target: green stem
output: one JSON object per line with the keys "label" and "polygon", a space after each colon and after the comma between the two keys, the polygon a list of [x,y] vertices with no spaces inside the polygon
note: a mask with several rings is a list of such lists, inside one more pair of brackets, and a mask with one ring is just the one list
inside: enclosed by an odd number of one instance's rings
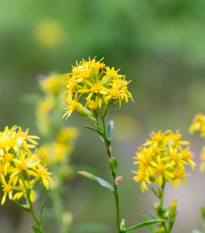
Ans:
{"label": "green stem", "polygon": [[37,225],[40,230],[42,231],[42,227],[40,222],[38,220],[34,212],[32,204],[30,198],[28,198],[30,209],[29,211]]}
{"label": "green stem", "polygon": [[[117,185],[115,183],[116,176],[116,172],[113,172],[111,171],[113,179],[113,181],[114,193],[113,193],[115,198],[116,212],[116,217],[117,229],[118,233],[120,233],[120,216],[119,205],[119,201]],[[103,137],[107,152],[109,160],[111,157],[111,149],[110,145],[111,143],[107,138],[106,132],[105,115],[102,114],[100,110],[99,113],[100,111],[101,120],[103,125],[103,129],[101,129],[103,132],[101,136]],[[99,126],[99,123],[97,123],[96,126]]]}
{"label": "green stem", "polygon": [[[161,189],[158,196],[160,200],[160,212],[159,216],[161,219],[165,219],[166,217],[164,215],[164,190],[166,182],[163,182]],[[164,222],[159,223],[162,225],[165,231],[165,233],[169,233],[170,231],[169,232],[166,226],[166,223]]]}
{"label": "green stem", "polygon": [[32,204],[30,197],[30,195],[31,189],[28,189],[26,185],[25,180],[22,174],[20,174],[20,177],[23,183],[25,190],[24,196],[26,200],[28,208],[27,209],[27,210],[32,216],[35,222],[39,229],[43,232],[42,230],[41,223],[37,218],[34,212]]}

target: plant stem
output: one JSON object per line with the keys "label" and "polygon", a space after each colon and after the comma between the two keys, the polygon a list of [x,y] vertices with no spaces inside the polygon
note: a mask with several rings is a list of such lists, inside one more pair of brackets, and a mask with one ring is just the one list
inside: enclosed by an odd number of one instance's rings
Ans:
{"label": "plant stem", "polygon": [[[160,192],[158,196],[160,200],[160,212],[159,217],[163,219],[165,219],[164,212],[164,190],[166,182],[163,182]],[[166,226],[166,224],[167,223],[163,222],[161,223],[164,229],[165,233],[169,233],[170,231],[169,232]]]}
{"label": "plant stem", "polygon": [[43,232],[42,229],[41,223],[40,223],[35,214],[33,208],[29,195],[27,195],[27,199],[29,206],[29,212],[32,216],[34,220],[36,223],[36,224],[41,231]]}
{"label": "plant stem", "polygon": [[[117,232],[120,233],[120,218],[119,205],[119,201],[117,185],[115,183],[116,176],[116,172],[113,172],[111,171],[113,179],[113,183],[114,191],[113,193],[115,198],[116,212],[116,218],[117,228]],[[111,156],[111,148],[110,146],[111,142],[107,139],[106,130],[105,119],[105,115],[102,114],[100,110],[100,114],[103,126],[103,129],[99,129],[99,124],[97,120],[96,126],[98,127],[99,131],[100,131],[104,132],[100,135],[103,137],[107,152],[108,157],[110,160]]]}

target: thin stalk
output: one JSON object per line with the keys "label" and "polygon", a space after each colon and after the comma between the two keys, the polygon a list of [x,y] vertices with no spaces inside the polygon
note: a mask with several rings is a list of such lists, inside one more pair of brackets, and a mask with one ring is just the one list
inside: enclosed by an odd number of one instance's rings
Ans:
{"label": "thin stalk", "polygon": [[24,185],[25,191],[24,196],[27,202],[28,209],[27,210],[32,216],[35,222],[39,229],[43,232],[42,229],[41,223],[37,218],[33,209],[32,203],[30,197],[30,189],[27,188],[23,176],[21,176],[21,179]]}
{"label": "thin stalk", "polygon": [[[164,194],[165,182],[163,182],[160,192],[158,196],[160,200],[160,210],[161,214],[158,216],[163,219],[165,218],[163,211],[164,209]],[[165,233],[169,233],[170,231],[169,232],[166,226],[165,222],[163,222],[161,223],[165,231]]]}
{"label": "thin stalk", "polygon": [[[119,205],[119,201],[117,185],[115,184],[116,174],[116,173],[111,171],[113,179],[114,194],[113,192],[115,199],[116,213],[116,217],[117,229],[118,233],[120,233],[120,216]],[[103,137],[107,152],[108,157],[110,160],[111,156],[111,148],[110,146],[111,142],[107,139],[106,130],[105,119],[105,115],[102,115],[102,114],[100,110],[100,114],[103,126],[103,132],[102,137]]]}
{"label": "thin stalk", "polygon": [[37,225],[40,230],[42,231],[42,227],[40,222],[38,220],[34,212],[32,204],[30,199],[28,196],[29,207],[30,205],[30,210],[29,211]]}

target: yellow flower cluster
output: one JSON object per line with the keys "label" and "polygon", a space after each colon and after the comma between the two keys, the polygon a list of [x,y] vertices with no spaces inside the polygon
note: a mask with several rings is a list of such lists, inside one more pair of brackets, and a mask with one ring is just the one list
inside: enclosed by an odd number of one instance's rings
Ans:
{"label": "yellow flower cluster", "polygon": [[46,164],[50,166],[51,165],[52,166],[56,164],[57,163],[66,163],[70,162],[68,161],[70,157],[69,156],[72,152],[74,148],[74,141],[77,136],[78,136],[78,132],[76,128],[68,127],[63,129],[58,133],[56,140],[50,143],[43,144],[39,149],[39,155]]}
{"label": "yellow flower cluster", "polygon": [[52,19],[48,19],[39,23],[34,29],[34,34],[35,38],[40,45],[47,47],[53,48],[57,46],[62,42],[64,38],[64,34],[63,29],[60,23],[60,22],[57,21]]}
{"label": "yellow flower cluster", "polygon": [[[201,132],[200,137],[205,137],[205,115],[204,115],[200,113],[197,115],[196,115],[194,119],[192,124],[189,129],[190,134],[192,134],[196,131],[200,131]],[[202,149],[202,151],[200,157],[202,162],[201,162],[200,166],[200,170],[202,173],[205,169],[205,145]]]}
{"label": "yellow flower cluster", "polygon": [[54,73],[39,82],[41,90],[43,91],[44,95],[43,99],[38,102],[36,111],[37,121],[37,125],[38,127],[40,132],[44,135],[49,135],[50,133],[50,127],[51,125],[60,124],[61,118],[62,115],[66,106],[66,95],[65,91],[66,91],[65,83],[67,80],[67,75],[65,74],[58,74]]}
{"label": "yellow flower cluster", "polygon": [[[37,154],[37,150],[35,148],[38,143],[34,140],[39,138],[35,136],[28,135],[28,129],[24,132],[20,127],[14,126],[10,129],[6,126],[4,131],[0,133],[0,182],[2,186],[3,193],[4,193],[1,203],[3,205],[5,201],[8,194],[9,199],[15,200],[19,200],[22,196],[27,197],[29,191],[29,196],[31,201],[35,201],[36,196],[33,188],[42,181],[44,185],[47,189],[53,184],[53,180],[50,177],[51,173],[47,171],[47,169],[39,158]],[[35,150],[34,154],[31,150]]]}
{"label": "yellow flower cluster", "polygon": [[[97,112],[97,109],[103,106],[106,108],[110,107],[113,104],[119,102],[119,106],[121,106],[121,101],[125,99],[126,103],[130,97],[132,99],[131,93],[128,91],[127,86],[130,83],[125,80],[125,76],[118,74],[118,70],[116,70],[105,65],[101,60],[97,62],[95,58],[87,61],[83,60],[76,64],[76,66],[72,67],[72,73],[69,75],[66,87],[68,95],[67,99],[68,103],[68,106],[64,115],[65,116],[69,117],[73,111],[78,113],[78,114],[91,117],[96,116]],[[85,97],[83,101],[82,100],[80,104],[80,99],[81,95]]]}
{"label": "yellow flower cluster", "polygon": [[195,131],[199,131],[201,132],[200,136],[203,137],[205,137],[205,115],[204,115],[200,113],[201,114],[196,115],[194,119],[192,124],[189,129],[189,131],[192,135]]}
{"label": "yellow flower cluster", "polygon": [[[159,184],[162,187],[167,181],[171,182],[176,189],[181,179],[181,181],[185,182],[186,170],[186,166],[189,165],[193,169],[195,168],[195,164],[192,159],[194,157],[189,148],[189,142],[185,141],[181,141],[181,135],[178,131],[174,134],[170,129],[164,133],[160,131],[156,133],[154,132],[150,133],[151,140],[147,140],[147,142],[140,147],[136,153],[134,164],[138,164],[138,170],[132,172],[137,175],[133,177],[135,181],[140,182],[141,189],[143,192],[148,189],[146,183],[155,182],[155,186]],[[186,146],[186,148],[182,147]]]}

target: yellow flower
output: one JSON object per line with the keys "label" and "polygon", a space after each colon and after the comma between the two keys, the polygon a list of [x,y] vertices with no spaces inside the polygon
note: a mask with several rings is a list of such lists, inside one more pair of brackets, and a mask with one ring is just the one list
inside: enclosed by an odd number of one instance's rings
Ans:
{"label": "yellow flower", "polygon": [[58,45],[62,42],[63,38],[63,30],[59,22],[51,19],[46,19],[48,20],[43,21],[37,25],[35,29],[34,30],[34,35],[39,44],[40,44],[47,47],[54,47]]}
{"label": "yellow flower", "polygon": [[[50,183],[52,180],[49,176],[50,174],[45,167],[43,167],[41,160],[37,156],[37,151],[32,152],[32,148],[34,150],[37,144],[36,140],[39,137],[28,134],[28,129],[24,131],[19,127],[15,126],[10,129],[6,126],[4,132],[0,132],[0,143],[1,147],[0,156],[0,181],[4,194],[1,202],[2,206],[5,202],[8,194],[9,199],[19,199],[23,196],[26,196],[29,190],[31,202],[35,200],[35,194],[33,189],[36,185],[42,181],[45,185],[47,189],[48,187],[46,182],[46,178]],[[46,171],[44,176],[43,173],[44,169]],[[39,179],[38,181],[35,179]]]}
{"label": "yellow flower", "polygon": [[204,137],[205,135],[205,115],[204,115],[200,113],[201,114],[196,115],[194,119],[192,124],[189,129],[189,131],[192,135],[195,131],[201,131],[201,135],[199,136]]}
{"label": "yellow flower", "polygon": [[49,187],[49,183],[51,186],[52,188],[53,186],[54,181],[52,180],[50,176],[52,173],[51,173],[47,171],[48,169],[44,167],[46,166],[40,166],[36,169],[35,169],[38,175],[37,177],[39,176],[41,179],[43,183],[47,190]]}
{"label": "yellow flower", "polygon": [[149,179],[149,177],[145,170],[140,169],[136,172],[137,171],[131,171],[136,174],[138,175],[133,177],[133,178],[136,182],[140,182],[140,184],[142,192],[144,192],[144,190],[148,190],[146,183],[147,181],[147,183],[151,183]]}
{"label": "yellow flower", "polygon": [[13,195],[12,185],[8,183],[6,183],[5,179],[3,179],[3,183],[2,186],[4,194],[2,198],[1,205],[3,205],[5,203],[7,195],[8,195],[10,200],[12,200],[13,196],[12,193]]}
{"label": "yellow flower", "polygon": [[[66,87],[67,87],[68,97],[67,96],[68,103],[68,107],[66,108],[66,112],[65,116],[69,117],[79,103],[82,110],[83,106],[82,103],[89,107],[93,111],[97,111],[97,108],[101,109],[102,105],[106,109],[114,103],[119,103],[119,107],[121,107],[121,101],[124,100],[127,102],[130,97],[133,100],[130,92],[128,91],[127,86],[130,83],[126,81],[124,75],[119,75],[117,71],[113,68],[106,67],[102,60],[98,61],[97,62],[95,58],[91,60],[90,57],[88,61],[83,60],[76,64],[72,69],[72,73],[69,75]],[[75,111],[82,115],[87,115],[80,111]],[[95,112],[94,116],[97,116],[99,115]],[[93,117],[93,116],[88,114],[89,117]],[[73,101],[73,96],[75,97]],[[83,97],[80,99],[81,95]]]}
{"label": "yellow flower", "polygon": [[67,127],[63,129],[58,133],[56,140],[56,141],[60,143],[64,143],[67,144],[69,140],[72,140],[76,138],[79,134],[78,130],[75,128],[71,127]]}
{"label": "yellow flower", "polygon": [[70,118],[70,116],[73,111],[81,115],[86,116],[92,116],[92,113],[85,107],[80,103],[78,101],[76,97],[73,101],[71,98],[68,101],[69,105],[66,109],[65,108],[66,112],[63,116],[63,119],[66,115],[66,120],[69,116]]}
{"label": "yellow flower", "polygon": [[40,86],[43,91],[51,93],[55,95],[60,93],[61,91],[65,89],[65,84],[67,79],[67,75],[69,74],[58,74],[54,73],[44,79],[40,81]]}
{"label": "yellow flower", "polygon": [[205,168],[205,145],[202,149],[201,156],[200,154],[201,161],[200,168],[200,172],[204,172]]}
{"label": "yellow flower", "polygon": [[[138,171],[134,173],[139,175],[133,179],[136,181],[141,182],[141,187],[142,191],[146,190],[145,182],[150,183],[151,180],[156,185],[164,186],[166,182],[170,182],[174,185],[175,189],[179,184],[180,180],[185,183],[186,169],[188,165],[193,169],[195,168],[195,164],[192,159],[193,159],[194,155],[190,152],[189,147],[183,148],[183,146],[189,144],[189,142],[181,141],[181,135],[178,130],[175,134],[170,130],[168,130],[164,133],[160,131],[156,133],[152,132],[150,135],[151,139],[144,143],[143,146],[138,148],[135,159],[134,164],[138,164]],[[150,180],[147,182],[147,179]],[[144,179],[143,178],[144,173]],[[146,177],[150,178],[145,178]]]}

